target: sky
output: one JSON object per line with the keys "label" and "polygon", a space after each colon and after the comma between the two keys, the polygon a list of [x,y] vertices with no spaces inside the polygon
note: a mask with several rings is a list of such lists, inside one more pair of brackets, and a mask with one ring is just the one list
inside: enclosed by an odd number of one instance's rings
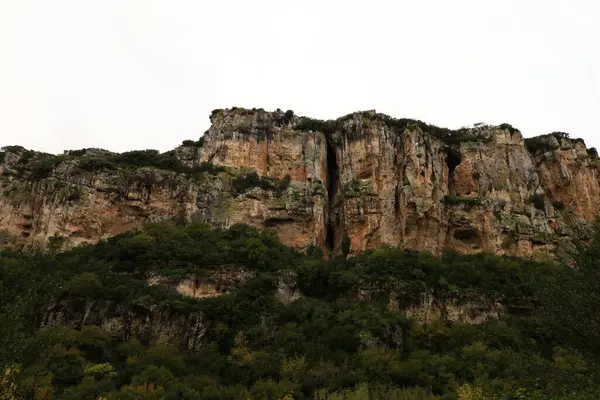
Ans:
{"label": "sky", "polygon": [[325,119],[334,118],[356,111],[373,109],[400,118],[416,118],[442,127],[457,128],[481,122],[493,124],[510,123],[528,137],[560,130],[585,139],[588,146],[600,146],[600,4],[597,0],[335,0],[101,0],[0,0],[0,146],[17,144],[36,150],[59,153],[66,149],[97,147],[118,151],[154,148],[165,152],[187,139],[198,139],[209,126],[211,109],[233,107],[294,110],[296,114]]}

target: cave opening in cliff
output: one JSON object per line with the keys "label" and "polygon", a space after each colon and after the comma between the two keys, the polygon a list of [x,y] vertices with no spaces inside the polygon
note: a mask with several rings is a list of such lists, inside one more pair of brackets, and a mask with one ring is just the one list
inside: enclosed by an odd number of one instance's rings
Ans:
{"label": "cave opening in cliff", "polygon": [[448,175],[448,187],[450,195],[456,195],[455,191],[454,178],[456,168],[461,164],[462,160],[462,156],[459,151],[455,150],[456,149],[449,148],[447,152],[446,162],[448,167],[449,174]]}
{"label": "cave opening in cliff", "polygon": [[335,147],[331,142],[331,138],[327,138],[327,179],[328,205],[328,214],[326,244],[329,251],[332,253],[336,245],[336,230],[337,218],[335,218],[335,213],[333,207],[334,199],[338,190],[339,178],[339,170],[336,155]]}

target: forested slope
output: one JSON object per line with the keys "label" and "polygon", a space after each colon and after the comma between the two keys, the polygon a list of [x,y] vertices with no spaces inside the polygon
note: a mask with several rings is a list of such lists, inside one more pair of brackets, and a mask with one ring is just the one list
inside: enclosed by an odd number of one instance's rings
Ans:
{"label": "forested slope", "polygon": [[441,257],[384,247],[349,258],[341,257],[325,260],[317,247],[303,254],[281,244],[274,233],[238,224],[223,231],[195,224],[180,226],[159,224],[66,252],[0,254],[0,333],[1,399],[463,399],[600,399],[598,312],[599,300],[597,261],[600,254],[600,236],[574,250],[572,267],[483,254],[463,256],[447,251]]}

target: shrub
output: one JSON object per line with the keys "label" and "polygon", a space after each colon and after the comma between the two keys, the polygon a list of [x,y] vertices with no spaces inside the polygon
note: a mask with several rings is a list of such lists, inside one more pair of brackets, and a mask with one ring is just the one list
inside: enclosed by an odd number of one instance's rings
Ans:
{"label": "shrub", "polygon": [[561,211],[565,209],[565,204],[561,201],[556,201],[552,202],[554,208],[557,210]]}
{"label": "shrub", "polygon": [[82,190],[78,187],[72,187],[70,192],[66,199],[67,201],[71,201],[76,202],[82,199],[83,194]]}
{"label": "shrub", "polygon": [[545,202],[546,198],[545,195],[541,194],[534,194],[530,196],[529,201],[531,203],[535,206],[536,209],[540,210],[544,210],[545,208]]}
{"label": "shrub", "polygon": [[282,180],[281,180],[277,186],[277,191],[281,193],[282,192],[286,190],[289,186],[291,182],[291,176],[286,174]]}
{"label": "shrub", "polygon": [[[585,145],[583,138],[571,139],[569,134],[564,132],[553,132],[548,134],[530,138],[525,139],[525,146],[531,153],[544,152],[555,150],[559,148],[554,142],[553,144],[552,138],[556,139],[559,143],[565,140],[569,141],[572,143],[581,143]],[[590,154],[589,152],[590,148],[587,153]]]}
{"label": "shrub", "polygon": [[141,167],[144,166],[151,166],[155,165],[160,162],[161,157],[159,151],[150,149],[151,150],[136,150],[123,153],[115,155],[109,157],[110,161],[116,164],[123,164]]}
{"label": "shrub", "polygon": [[103,285],[99,277],[95,273],[89,272],[85,272],[75,276],[65,284],[64,291],[74,297],[90,297],[94,298],[102,294]]}
{"label": "shrub", "polygon": [[[240,194],[245,192],[251,189],[256,187],[260,188],[264,190],[274,190],[278,188],[273,184],[274,178],[263,177],[259,176],[257,172],[253,171],[243,175],[239,176],[235,178],[232,182],[232,186],[236,194]],[[289,180],[287,184],[289,186]]]}
{"label": "shrub", "polygon": [[209,162],[202,162],[198,167],[192,168],[188,170],[185,167],[177,170],[180,172],[197,173],[207,172],[214,175],[219,173],[222,172],[226,171],[226,168],[222,166],[217,166]]}
{"label": "shrub", "polygon": [[63,156],[46,156],[39,160],[33,162],[30,168],[31,178],[35,180],[39,180],[47,178],[51,175],[57,165],[64,161],[65,157]]}
{"label": "shrub", "polygon": [[[292,110],[287,110],[279,119],[277,122],[278,125],[285,125],[289,124],[293,121],[294,115],[294,111]],[[278,109],[278,113],[282,111]]]}
{"label": "shrub", "polygon": [[308,132],[309,131],[317,132],[321,132],[327,135],[333,134],[335,132],[336,124],[334,120],[322,120],[302,117],[299,123],[294,127],[296,130]]}
{"label": "shrub", "polygon": [[507,130],[512,134],[516,133],[520,133],[520,130],[507,123],[503,123],[499,125],[498,128],[505,130]]}
{"label": "shrub", "polygon": [[458,196],[454,196],[446,195],[443,200],[444,204],[449,205],[458,205],[463,204],[467,205],[472,206],[480,205],[482,201],[479,197],[475,198]]}
{"label": "shrub", "polygon": [[553,146],[552,142],[548,140],[548,136],[542,136],[540,137],[528,138],[524,140],[525,146],[529,152],[534,154],[539,152],[544,153],[555,149],[558,147]]}
{"label": "shrub", "polygon": [[184,140],[181,145],[183,147],[197,147],[199,148],[203,146],[204,141],[204,137],[201,137],[198,141],[188,140]]}
{"label": "shrub", "polygon": [[79,160],[78,165],[79,168],[85,171],[91,172],[101,170],[103,169],[112,170],[116,168],[114,164],[103,158],[99,157],[86,157]]}
{"label": "shrub", "polygon": [[66,154],[72,156],[76,157],[80,157],[85,155],[88,149],[84,148],[83,149],[75,150],[70,150],[66,151]]}

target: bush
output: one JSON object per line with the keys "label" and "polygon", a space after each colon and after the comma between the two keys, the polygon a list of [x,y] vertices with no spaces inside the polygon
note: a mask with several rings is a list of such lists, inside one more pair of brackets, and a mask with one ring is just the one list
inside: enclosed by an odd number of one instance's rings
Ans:
{"label": "bush", "polygon": [[316,132],[320,132],[329,135],[334,134],[336,126],[335,121],[331,120],[322,120],[302,117],[299,122],[294,128],[295,129],[301,131],[309,132],[311,131]]}
{"label": "bush", "polygon": [[79,160],[78,164],[77,164],[80,169],[90,172],[97,171],[105,169],[108,170],[112,170],[116,168],[114,164],[103,158],[99,157],[86,157]]}
{"label": "bush", "polygon": [[76,297],[88,297],[95,298],[102,294],[103,286],[99,277],[95,273],[89,272],[85,272],[75,276],[65,284],[64,291],[70,295]]}
{"label": "bush", "polygon": [[481,204],[482,202],[481,198],[478,197],[476,198],[457,196],[452,196],[446,195],[443,200],[444,204],[449,205],[458,205],[462,204],[470,206],[476,206]]}
{"label": "bush", "polygon": [[542,136],[540,137],[528,138],[524,140],[525,146],[529,152],[533,154],[540,153],[544,153],[553,150],[557,149],[559,147],[554,146],[551,141],[548,140],[548,136]]}
{"label": "bush", "polygon": [[560,143],[565,140],[569,141],[573,143],[581,143],[585,145],[584,139],[579,138],[575,139],[571,139],[569,134],[564,132],[552,132],[552,133],[531,138],[525,139],[525,146],[531,153],[546,152],[559,149],[560,147],[555,144],[552,139],[553,138]]}
{"label": "bush", "polygon": [[274,190],[277,188],[274,184],[274,179],[266,177],[259,176],[257,172],[254,171],[237,177],[232,181],[232,186],[236,194],[241,194],[246,192],[251,189],[256,187],[260,188],[264,190]]}
{"label": "bush", "polygon": [[203,145],[204,141],[204,137],[201,137],[198,141],[188,140],[184,140],[181,145],[183,147],[194,147],[201,148]]}
{"label": "bush", "polygon": [[281,193],[282,192],[288,189],[289,186],[291,182],[291,178],[290,175],[285,175],[283,179],[281,180],[277,186],[277,191]]}
{"label": "bush", "polygon": [[31,165],[30,170],[31,178],[35,180],[39,180],[47,178],[51,175],[57,165],[58,165],[65,160],[65,156],[53,156],[42,156],[42,158],[33,162]]}
{"label": "bush", "polygon": [[507,123],[502,123],[497,127],[503,130],[507,130],[512,134],[516,133],[520,133],[520,130]]}
{"label": "bush", "polygon": [[542,194],[534,194],[530,196],[529,201],[529,202],[533,204],[536,209],[540,210],[544,210],[545,208],[546,197]]}
{"label": "bush", "polygon": [[71,201],[75,202],[79,201],[83,197],[83,193],[81,189],[78,187],[72,187],[70,190],[69,194],[66,199],[67,201]]}
{"label": "bush", "polygon": [[65,153],[68,155],[75,157],[81,157],[85,155],[88,149],[86,148],[82,148],[84,149],[74,150],[69,150]]}

